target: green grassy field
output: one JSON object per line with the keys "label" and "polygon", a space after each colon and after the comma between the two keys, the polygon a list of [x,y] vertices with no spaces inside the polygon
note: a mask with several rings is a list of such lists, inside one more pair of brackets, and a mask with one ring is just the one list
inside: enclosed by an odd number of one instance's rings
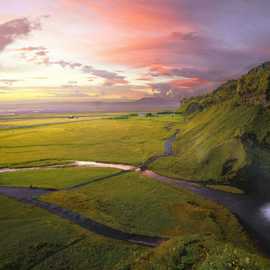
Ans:
{"label": "green grassy field", "polygon": [[0,196],[0,239],[0,270],[26,270],[31,269],[38,270],[57,269],[55,270],[72,269],[80,270],[89,269],[117,269],[119,265],[123,264],[144,253],[147,249],[142,247],[125,243],[121,241],[112,240],[98,236],[51,214],[46,211],[11,200]]}
{"label": "green grassy field", "polygon": [[38,170],[25,171],[9,172],[11,173],[0,174],[0,186],[13,186],[32,187],[51,188],[60,189],[68,187],[93,180],[99,179],[116,173],[119,171],[115,169],[105,168],[70,168],[54,168]]}
{"label": "green grassy field", "polygon": [[[59,191],[45,195],[41,199],[61,206],[123,231],[156,236],[169,236],[171,240],[154,249],[150,249],[128,243],[98,236],[36,207],[26,205],[0,196],[0,237],[0,270],[31,269],[72,269],[116,269],[121,270],[134,269],[169,269],[220,270],[235,269],[266,270],[270,269],[269,261],[260,256],[236,218],[221,206],[206,200],[190,192],[173,188],[142,176],[135,172],[129,172],[103,179],[104,177],[117,173],[116,169],[92,168],[76,168],[43,168],[39,170],[22,171],[0,174],[0,186],[14,186],[54,188],[60,189],[89,181],[88,185],[71,190]],[[0,167],[27,167],[69,163],[72,160],[84,160],[103,161],[130,164],[141,164],[152,155],[163,153],[163,141],[180,128],[174,147],[175,156],[163,158],[155,162],[151,167],[162,174],[198,180],[205,180],[206,184],[213,185],[216,179],[221,179],[219,183],[230,183],[233,172],[242,167],[249,156],[239,142],[239,125],[245,130],[253,127],[254,117],[246,118],[257,113],[255,108],[249,107],[243,110],[228,103],[218,106],[213,106],[199,114],[190,116],[181,115],[135,116],[110,115],[107,119],[88,119],[81,121],[74,119],[67,123],[62,123],[61,117],[45,119],[28,118],[23,120],[13,119],[13,128],[0,130],[1,149]],[[237,159],[230,174],[220,178],[221,169],[227,159]],[[224,184],[213,187],[231,192],[237,192]],[[217,114],[222,110],[231,117],[229,121],[223,114]],[[259,123],[256,129],[263,135],[263,127],[259,128]],[[228,140],[230,136],[235,136],[233,140]],[[204,126],[209,125],[208,130]]]}
{"label": "green grassy field", "polygon": [[41,114],[27,115],[21,114],[23,115],[1,116],[0,114],[0,129],[7,129],[28,128],[35,127],[44,126],[52,124],[57,124],[66,123],[79,122],[107,118],[116,117],[120,114],[114,113],[116,114],[108,114],[110,113],[104,114],[93,113],[89,114]]}
{"label": "green grassy field", "polygon": [[[98,236],[51,214],[43,210],[17,202],[11,199],[0,196],[0,224],[1,228],[0,235],[0,270],[28,269],[41,270],[53,269],[57,270],[72,269],[114,269],[118,270],[135,269],[189,269],[204,270],[212,269],[225,270],[230,265],[244,269],[255,270],[267,270],[270,266],[269,261],[259,256],[234,217],[221,207],[198,198],[187,192],[174,190],[160,184],[154,188],[156,183],[149,179],[150,183],[146,184],[147,188],[135,196],[131,199],[120,201],[127,198],[127,194],[121,196],[122,188],[118,194],[119,204],[114,203],[113,217],[118,217],[121,221],[126,220],[126,214],[131,212],[127,205],[132,206],[135,214],[125,225],[126,230],[130,227],[134,229],[144,221],[147,229],[141,231],[161,231],[165,228],[166,234],[176,236],[169,241],[154,249],[147,248]],[[163,218],[167,216],[162,211],[166,211],[160,203],[164,203],[165,196],[167,201],[172,201],[171,205],[167,202],[166,206],[173,207],[168,210],[173,218],[169,216],[168,220],[157,217],[157,211]],[[86,208],[87,204],[85,200],[91,199],[92,195],[88,193],[87,197],[82,196],[82,212],[87,214]],[[78,205],[80,198],[76,195],[83,195],[78,192],[74,192],[74,197],[71,204]],[[152,217],[158,225],[152,229],[147,222]],[[98,197],[97,192],[93,195],[102,202],[102,198],[109,196],[109,190],[105,195]],[[130,180],[128,185],[135,188],[138,184]],[[139,199],[146,199],[145,204],[139,203]],[[157,193],[161,188],[161,196],[156,198]],[[106,208],[94,210],[103,213]],[[122,210],[122,217],[116,209]],[[174,203],[181,201],[179,205],[172,205]],[[112,210],[109,206],[106,210]],[[178,191],[178,201],[176,197]],[[156,203],[152,206],[148,204]],[[154,210],[154,215],[150,212]]]}
{"label": "green grassy field", "polygon": [[[6,130],[4,129],[0,130],[1,151],[0,160],[0,167],[32,166],[33,164],[36,166],[54,163],[58,164],[70,160],[88,160],[118,162],[137,164],[141,163],[152,155],[163,151],[163,143],[164,139],[173,133],[174,125],[179,119],[180,116],[168,115],[156,117],[131,117],[127,119],[102,119],[85,121],[81,122],[75,121],[71,123],[60,124],[58,123],[35,127]],[[165,127],[170,124],[168,128]]]}
{"label": "green grassy field", "polygon": [[[224,208],[208,201],[202,199],[198,196],[186,191],[173,188],[131,172],[104,180],[93,182],[86,186],[73,190],[56,192],[45,196],[41,199],[58,204],[116,228],[131,232],[142,233],[149,235],[157,235],[170,236],[171,240],[154,249],[150,249],[98,236],[51,214],[43,210],[14,201],[0,196],[0,213],[1,239],[0,246],[0,269],[6,270],[21,269],[135,269],[190,269],[191,265],[199,269],[224,269],[228,263],[232,263],[236,266],[251,266],[247,269],[266,269],[270,266],[269,261],[259,256],[236,219]],[[76,169],[79,175],[94,175],[95,170],[101,174],[102,169],[68,168],[63,170]],[[44,169],[45,174],[51,175]],[[68,171],[63,172],[65,176]]]}
{"label": "green grassy field", "polygon": [[249,270],[266,270],[270,268],[269,260],[266,259],[253,252],[248,251],[244,248],[237,248],[229,243],[222,242],[210,236],[203,236],[198,234],[184,237],[176,237],[157,248],[148,252],[122,268],[122,269],[139,270],[149,269],[158,270],[176,269],[181,270],[193,269],[200,270],[234,270],[238,269]]}
{"label": "green grassy field", "polygon": [[42,197],[43,200],[59,205],[65,208],[71,209],[100,222],[121,230],[139,234],[154,235],[160,235],[168,237],[198,233],[205,234],[213,234],[217,238],[227,241],[231,241],[244,244],[247,240],[242,232],[238,223],[228,211],[218,205],[202,199],[198,196],[186,191],[173,188],[160,183],[140,175],[134,172],[131,172],[105,180],[94,182],[86,186],[73,190],[55,192]]}

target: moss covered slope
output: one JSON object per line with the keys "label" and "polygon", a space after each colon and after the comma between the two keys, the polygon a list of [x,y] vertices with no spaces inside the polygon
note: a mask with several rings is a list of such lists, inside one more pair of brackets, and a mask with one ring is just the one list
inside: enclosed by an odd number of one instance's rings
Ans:
{"label": "moss covered slope", "polygon": [[181,177],[187,179],[238,185],[246,189],[255,191],[270,192],[270,71],[270,63],[265,63],[253,69],[238,80],[229,81],[221,86],[210,94],[185,100],[179,110],[185,116],[183,120],[180,124],[181,131],[175,143],[174,147],[175,155],[158,161],[151,167],[164,174],[169,174],[175,177]]}

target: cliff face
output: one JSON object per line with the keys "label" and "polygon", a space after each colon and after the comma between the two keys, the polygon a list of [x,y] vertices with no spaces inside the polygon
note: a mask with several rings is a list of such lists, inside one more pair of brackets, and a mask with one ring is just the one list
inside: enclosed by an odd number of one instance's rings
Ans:
{"label": "cliff face", "polygon": [[183,116],[183,120],[180,125],[180,132],[174,146],[175,156],[163,161],[164,165],[160,163],[154,166],[165,173],[166,167],[170,169],[170,174],[177,177],[214,183],[219,183],[240,186],[248,191],[267,196],[270,195],[270,63],[265,63],[248,72],[238,80],[232,80],[225,83],[215,90],[213,93],[184,100],[179,110]]}
{"label": "cliff face", "polygon": [[260,104],[265,107],[269,107],[270,103],[270,62],[267,62],[253,69],[237,81],[237,93],[243,103],[252,104]]}
{"label": "cliff face", "polygon": [[183,100],[182,106],[179,110],[186,113],[186,109],[192,104],[196,104],[200,107],[206,108],[212,105],[218,104],[222,102],[230,100],[234,101],[238,105],[242,104],[251,105],[261,105],[266,108],[270,106],[270,61],[263,64],[250,70],[247,74],[243,75],[240,79],[236,80],[232,80],[228,81],[216,89],[213,93],[202,96],[192,98]]}

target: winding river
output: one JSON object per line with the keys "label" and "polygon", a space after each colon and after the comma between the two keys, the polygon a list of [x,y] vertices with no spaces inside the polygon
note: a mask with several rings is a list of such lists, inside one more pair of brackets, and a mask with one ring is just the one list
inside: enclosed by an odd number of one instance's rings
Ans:
{"label": "winding river", "polygon": [[[207,188],[193,182],[176,179],[160,175],[148,169],[149,164],[162,157],[168,156],[173,154],[172,144],[176,138],[178,131],[170,137],[164,142],[164,153],[149,158],[142,166],[138,167],[125,164],[104,163],[92,161],[75,161],[67,165],[28,168],[12,169],[6,168],[0,169],[0,173],[2,173],[25,170],[35,170],[45,168],[65,167],[69,166],[82,167],[94,167],[115,168],[121,170],[122,172],[135,171],[154,180],[176,188],[185,189],[197,194],[205,198],[216,202],[229,209],[232,213],[236,215],[240,221],[251,234],[259,246],[268,254],[270,254],[270,202],[265,201],[243,194],[235,194]],[[72,211],[55,205],[38,200],[38,197],[49,192],[55,192],[55,190],[15,187],[0,187],[0,194],[16,199],[25,203],[31,204],[44,209],[50,212],[68,220],[98,234],[120,240],[125,240],[134,243],[149,246],[156,246],[167,239],[160,237],[156,237],[127,233],[97,222]],[[79,185],[69,188],[70,189],[79,187]],[[89,183],[84,183],[81,185],[86,185]]]}

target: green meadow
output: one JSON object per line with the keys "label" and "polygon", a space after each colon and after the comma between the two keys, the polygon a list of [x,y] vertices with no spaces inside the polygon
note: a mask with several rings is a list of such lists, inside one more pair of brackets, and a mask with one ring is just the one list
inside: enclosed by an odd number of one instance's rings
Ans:
{"label": "green meadow", "polygon": [[161,270],[174,269],[189,270],[187,269],[206,270],[223,270],[232,269],[259,270],[263,269],[265,270],[269,269],[269,260],[260,256],[254,252],[249,252],[247,249],[239,247],[237,248],[229,243],[222,242],[212,237],[198,234],[196,234],[189,236],[181,236],[173,238],[154,250],[150,250],[121,269],[139,270],[150,269]]}
{"label": "green meadow", "polygon": [[[215,204],[205,200],[200,199],[197,195],[162,184],[151,179],[140,175],[134,172],[130,172],[107,179],[93,182],[86,186],[72,190],[68,190],[51,193],[42,197],[42,200],[59,205],[65,208],[73,210],[95,220],[121,230],[139,234],[150,235],[160,235],[166,237],[171,237],[179,235],[187,235],[195,233],[199,233],[212,234],[219,238],[224,240],[233,241],[237,238],[237,242],[241,242],[241,233],[238,222],[223,208]],[[244,243],[245,237],[242,237]]]}
{"label": "green meadow", "polygon": [[145,252],[146,248],[139,246],[128,244],[124,242],[102,237],[85,230],[76,225],[48,213],[47,211],[23,204],[7,198],[0,196],[0,235],[1,239],[0,244],[0,270],[25,270],[32,269],[36,270],[59,269],[77,269],[81,270],[88,269],[117,269],[119,265],[123,264],[134,259]]}
{"label": "green meadow", "polygon": [[86,182],[90,182],[95,180],[102,179],[118,172],[119,171],[115,169],[105,168],[80,168],[69,168],[44,168],[40,170],[21,171],[5,173],[6,174],[0,174],[0,186],[28,187],[39,188],[44,188],[61,189],[66,188]]}
{"label": "green meadow", "polygon": [[[269,112],[257,104],[250,105],[242,104],[241,97],[234,97],[231,82],[210,95],[190,99],[185,101],[177,114],[170,113],[158,114],[113,114],[47,115],[0,117],[0,168],[24,168],[24,170],[0,173],[0,186],[42,188],[52,188],[58,190],[39,197],[40,200],[72,211],[115,229],[129,233],[170,238],[157,247],[151,248],[101,236],[39,208],[2,196],[0,198],[0,270],[41,269],[74,269],[161,270],[165,269],[182,270],[225,270],[229,269],[266,270],[270,269],[270,261],[258,251],[254,242],[243,228],[238,219],[222,206],[184,189],[169,186],[142,175],[136,171],[119,172],[119,170],[103,168],[70,167],[72,161],[94,161],[129,164],[139,166],[151,157],[164,154],[164,141],[179,131],[173,144],[173,155],[161,157],[150,162],[150,169],[161,174],[177,178],[195,181],[210,188],[236,194],[248,194],[250,183],[257,183],[256,174],[262,175],[261,184],[265,180],[269,169],[269,125],[270,121]],[[45,167],[59,164],[66,165],[62,167]]]}
{"label": "green meadow", "polygon": [[[29,128],[30,123],[24,127],[16,128],[16,124],[12,129],[4,129],[0,130],[1,151],[0,162],[0,167],[23,167],[53,164],[59,164],[67,162],[71,160],[89,160],[121,163],[139,164],[147,159],[152,155],[163,151],[163,140],[174,133],[174,128],[180,116],[171,115],[169,116],[145,117],[132,116],[125,118],[114,116],[107,119],[96,119],[82,120],[79,118],[70,122],[41,125],[37,124],[35,119],[35,124]],[[40,120],[43,124],[44,119]]]}

